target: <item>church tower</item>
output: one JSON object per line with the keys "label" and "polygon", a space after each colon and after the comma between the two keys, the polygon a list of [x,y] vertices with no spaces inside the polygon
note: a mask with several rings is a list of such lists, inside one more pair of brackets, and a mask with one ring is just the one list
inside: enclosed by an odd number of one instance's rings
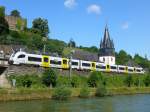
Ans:
{"label": "church tower", "polygon": [[100,43],[100,49],[98,55],[100,63],[101,62],[106,63],[104,64],[114,65],[115,63],[115,50],[113,41],[110,37],[109,33],[108,26],[106,25],[104,33],[104,36]]}

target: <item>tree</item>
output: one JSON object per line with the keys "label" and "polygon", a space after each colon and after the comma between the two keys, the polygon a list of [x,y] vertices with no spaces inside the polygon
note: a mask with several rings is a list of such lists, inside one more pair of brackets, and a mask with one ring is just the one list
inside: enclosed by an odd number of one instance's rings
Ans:
{"label": "tree", "polygon": [[5,7],[1,6],[0,9],[0,17],[5,17]]}
{"label": "tree", "polygon": [[132,75],[128,75],[125,80],[125,85],[126,83],[127,87],[131,87],[131,85],[132,85],[134,81]]}
{"label": "tree", "polygon": [[10,15],[16,17],[21,17],[20,14],[21,13],[17,10],[13,10],[13,12],[12,10]]}
{"label": "tree", "polygon": [[42,77],[43,84],[47,85],[45,86],[49,86],[52,87],[50,86],[55,87],[56,85],[56,78],[57,80],[56,72],[54,70],[50,69],[49,69],[45,71]]}
{"label": "tree", "polygon": [[9,26],[6,20],[4,19],[6,18],[0,17],[0,35],[7,34],[9,33]]}
{"label": "tree", "polygon": [[128,55],[124,50],[122,50],[117,54],[116,52],[116,63],[119,64],[123,65],[127,63],[128,61],[132,59],[132,56]]}
{"label": "tree", "polygon": [[39,32],[42,37],[48,37],[49,29],[48,23],[47,19],[37,18],[38,19],[34,19],[32,23],[32,29],[36,30],[36,32]]}
{"label": "tree", "polygon": [[68,44],[68,47],[72,47],[75,48],[76,46],[76,45],[75,41],[71,38]]}

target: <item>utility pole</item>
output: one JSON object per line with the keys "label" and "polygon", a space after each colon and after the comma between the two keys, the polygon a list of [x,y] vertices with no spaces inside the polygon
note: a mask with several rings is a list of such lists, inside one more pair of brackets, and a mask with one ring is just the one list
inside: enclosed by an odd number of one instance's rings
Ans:
{"label": "utility pole", "polygon": [[72,68],[72,57],[75,51],[73,50],[72,49],[70,53],[69,64],[69,77],[71,80]]}

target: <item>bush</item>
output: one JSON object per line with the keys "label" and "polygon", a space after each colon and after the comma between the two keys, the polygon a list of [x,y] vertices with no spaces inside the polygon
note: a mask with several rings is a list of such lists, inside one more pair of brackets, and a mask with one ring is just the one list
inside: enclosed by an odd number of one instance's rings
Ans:
{"label": "bush", "polygon": [[100,84],[97,89],[96,92],[96,96],[101,97],[105,96],[107,94],[107,90],[105,86],[102,84]]}
{"label": "bush", "polygon": [[72,76],[71,79],[71,86],[75,88],[79,87],[80,82],[80,78],[77,76]]}
{"label": "bush", "polygon": [[56,84],[57,82],[57,87],[63,86],[67,87],[71,87],[71,83],[69,77],[63,76],[59,76],[57,79]]}
{"label": "bush", "polygon": [[70,97],[72,92],[71,91],[69,88],[63,87],[59,87],[55,89],[53,95],[52,93],[52,98],[53,98],[57,100],[66,100]]}
{"label": "bush", "polygon": [[89,87],[97,87],[98,84],[101,80],[102,82],[103,76],[102,78],[101,72],[94,71],[94,73],[93,71],[89,77],[88,82]]}
{"label": "bush", "polygon": [[89,88],[87,87],[85,87],[80,90],[80,94],[79,97],[84,98],[85,98],[89,97],[90,93]]}
{"label": "bush", "polygon": [[145,80],[144,78],[144,83],[146,87],[150,85],[150,75],[146,75]]}
{"label": "bush", "polygon": [[127,86],[127,87],[131,87],[131,86],[133,83],[134,82],[133,79],[132,75],[128,75],[125,80],[126,81],[124,81]]}
{"label": "bush", "polygon": [[48,88],[48,86],[51,87],[51,86],[54,87],[56,86],[56,82],[57,78],[56,72],[50,68],[51,69],[46,70],[43,74],[42,79],[42,83],[46,85]]}

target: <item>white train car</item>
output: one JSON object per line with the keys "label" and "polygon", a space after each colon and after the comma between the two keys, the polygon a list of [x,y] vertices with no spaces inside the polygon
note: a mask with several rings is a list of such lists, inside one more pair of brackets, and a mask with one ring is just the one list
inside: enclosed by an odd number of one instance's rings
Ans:
{"label": "white train car", "polygon": [[106,71],[106,64],[102,63],[96,62],[96,71],[104,71],[102,72]]}
{"label": "white train car", "polygon": [[119,65],[118,65],[117,69],[118,67],[118,73],[127,73],[128,71],[128,67],[127,66]]}
{"label": "white train car", "polygon": [[118,72],[118,68],[117,65],[110,65],[110,72]]}
{"label": "white train car", "polygon": [[71,65],[72,69],[76,69],[79,70],[80,68],[80,62],[81,61],[74,59],[71,60]]}

